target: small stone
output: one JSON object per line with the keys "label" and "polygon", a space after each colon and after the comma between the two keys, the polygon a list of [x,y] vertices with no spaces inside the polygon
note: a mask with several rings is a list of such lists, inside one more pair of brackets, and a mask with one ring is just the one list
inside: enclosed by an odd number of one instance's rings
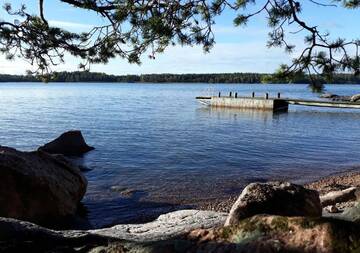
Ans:
{"label": "small stone", "polygon": [[117,192],[124,197],[132,197],[133,195],[136,191],[137,190],[126,188],[127,187],[115,186],[111,186],[110,189],[115,192]]}
{"label": "small stone", "polygon": [[326,212],[331,213],[339,213],[340,211],[335,205],[332,205],[328,206],[324,208]]}
{"label": "small stone", "polygon": [[324,93],[320,95],[320,98],[333,98],[339,96],[331,93]]}

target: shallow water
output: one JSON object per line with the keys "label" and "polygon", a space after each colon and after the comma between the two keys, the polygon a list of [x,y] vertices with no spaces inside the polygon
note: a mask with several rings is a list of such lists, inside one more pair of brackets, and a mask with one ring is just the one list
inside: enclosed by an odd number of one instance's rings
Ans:
{"label": "shallow water", "polygon": [[[98,84],[94,83],[50,84],[2,83],[0,87],[0,144],[24,150],[32,150],[56,137],[63,132],[72,129],[81,129],[88,143],[97,149],[75,161],[93,169],[85,174],[89,182],[88,190],[83,202],[88,210],[88,218],[93,226],[103,226],[114,223],[134,221],[139,217],[155,215],[177,208],[176,203],[192,204],[198,201],[225,197],[239,192],[246,183],[257,180],[285,179],[297,182],[304,182],[360,164],[360,143],[358,139],[360,132],[360,110],[337,109],[291,106],[288,113],[277,114],[257,111],[226,109],[211,109],[199,105],[194,97],[210,93],[237,91],[241,95],[250,95],[253,90],[262,96],[265,91],[273,95],[280,91],[284,97],[316,99],[318,95],[309,91],[306,85],[184,84]],[[327,87],[327,91],[341,95],[360,93],[360,85],[333,85]],[[135,191],[130,198],[110,189],[112,186]]]}

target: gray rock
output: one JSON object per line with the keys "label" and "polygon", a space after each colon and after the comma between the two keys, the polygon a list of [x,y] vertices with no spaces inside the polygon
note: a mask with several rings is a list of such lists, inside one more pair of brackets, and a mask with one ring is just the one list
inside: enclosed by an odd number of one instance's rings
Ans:
{"label": "gray rock", "polygon": [[258,214],[266,214],[288,216],[304,216],[317,217],[321,216],[322,212],[319,196],[317,191],[306,189],[302,186],[285,182],[271,182],[267,183],[253,183],[248,185],[243,191],[231,209],[230,213],[226,221],[225,226],[238,224],[243,219]]}
{"label": "gray rock", "polygon": [[324,93],[322,94],[318,97],[323,98],[332,98],[337,97],[339,96],[331,93]]}
{"label": "gray rock", "polygon": [[125,187],[115,186],[111,186],[110,189],[115,192],[118,192],[121,196],[126,197],[132,197],[137,191],[134,189],[130,189]]}
{"label": "gray rock", "polygon": [[324,208],[327,213],[340,213],[341,211],[334,205],[330,205],[328,206],[327,206]]}
{"label": "gray rock", "polygon": [[350,102],[351,98],[351,96],[336,96],[332,98],[332,101],[339,101],[346,102]]}
{"label": "gray rock", "polygon": [[334,217],[343,220],[354,222],[360,224],[360,202],[353,206],[355,207],[345,209],[345,210],[341,215]]}
{"label": "gray rock", "polygon": [[14,218],[31,221],[39,223],[50,223],[55,221],[72,215],[76,212],[78,204],[86,192],[87,181],[78,168],[63,160],[41,151],[29,152],[23,152],[7,147],[0,147],[0,216]]}
{"label": "gray rock", "polygon": [[[209,252],[225,252],[230,253],[241,252],[245,253],[264,252],[352,252],[359,248],[360,235],[358,231],[359,227],[357,224],[331,219],[307,217],[288,217],[268,215],[258,215],[242,220],[239,224],[229,227],[218,227],[224,219],[224,215],[218,214],[220,219],[214,222],[214,214],[208,215],[200,211],[190,210],[163,215],[164,221],[155,221],[151,223],[139,225],[125,225],[128,231],[114,227],[100,230],[84,231],[56,231],[43,228],[30,223],[9,219],[0,218],[0,252],[80,252],[103,253],[125,252],[130,253]],[[168,236],[156,236],[158,229],[165,231],[175,231]],[[179,223],[186,223],[192,227],[190,232],[186,229],[182,230],[183,226]],[[209,229],[194,228],[210,225],[208,219],[212,220],[212,225]],[[204,217],[199,221],[191,216]],[[152,233],[153,228],[155,236],[147,236]],[[134,236],[128,237],[129,233]],[[181,233],[176,232],[182,229]]]}
{"label": "gray rock", "polygon": [[95,148],[88,145],[87,145],[82,135],[81,131],[76,130],[72,131],[69,131],[64,133],[60,136],[54,140],[48,143],[43,146],[39,147],[39,150],[41,150],[51,154],[60,154],[68,156],[79,156],[94,149]]}
{"label": "gray rock", "polygon": [[74,230],[58,231],[44,228],[40,226],[31,223],[8,218],[4,218],[0,217],[0,241],[29,240],[47,240],[63,242],[70,241],[101,240],[123,240],[137,242],[147,242],[165,240],[176,237],[180,235],[185,234],[195,229],[204,228],[210,228],[220,226],[224,223],[227,213],[219,213],[210,211],[188,210],[181,210],[159,216],[159,218],[152,222],[144,224],[129,224],[119,225],[108,228],[82,231]]}
{"label": "gray rock", "polygon": [[352,102],[356,102],[360,100],[360,94],[356,94],[352,96],[351,95],[350,101]]}
{"label": "gray rock", "polygon": [[138,241],[140,242],[164,240],[178,236],[199,228],[209,228],[223,225],[227,215],[226,213],[221,213],[210,211],[188,210],[181,210],[162,215],[154,221],[149,223],[143,224],[118,225],[111,228],[100,229],[96,230],[88,230],[89,233],[103,236],[132,241]]}
{"label": "gray rock", "polygon": [[343,202],[352,201],[357,199],[356,194],[358,192],[358,188],[356,187],[351,187],[346,189],[338,191],[333,191],[326,194],[322,196],[320,196],[320,201],[323,207],[324,207],[337,204],[338,203]]}
{"label": "gray rock", "polygon": [[330,93],[324,93],[319,96],[320,98],[331,99],[333,101],[338,101],[351,102],[355,102],[360,99],[360,94],[357,94],[353,96],[342,96]]}

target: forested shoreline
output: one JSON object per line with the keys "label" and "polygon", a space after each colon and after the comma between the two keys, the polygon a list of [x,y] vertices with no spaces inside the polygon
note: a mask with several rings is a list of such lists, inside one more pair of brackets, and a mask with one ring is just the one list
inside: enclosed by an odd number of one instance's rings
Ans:
{"label": "forested shoreline", "polygon": [[[104,82],[102,83],[110,82],[133,83],[251,83],[301,83],[303,84],[310,83],[308,76],[298,77],[290,82],[287,80],[281,80],[272,78],[272,74],[256,73],[239,73],[187,74],[154,74],[132,75],[111,75],[103,73],[82,71],[77,71],[73,72],[54,72],[51,77],[46,80],[49,82]],[[0,82],[38,82],[43,80],[39,77],[28,75],[18,75],[0,74]],[[360,84],[360,77],[349,74],[335,74],[331,83],[336,84]],[[326,81],[320,77],[317,78],[322,82],[326,84]]]}

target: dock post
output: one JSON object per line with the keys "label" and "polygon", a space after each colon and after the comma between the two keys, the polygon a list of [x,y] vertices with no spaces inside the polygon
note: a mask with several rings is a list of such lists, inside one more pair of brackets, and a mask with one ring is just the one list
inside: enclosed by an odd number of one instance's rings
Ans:
{"label": "dock post", "polygon": [[230,92],[229,96],[232,97],[232,92]]}
{"label": "dock post", "polygon": [[265,95],[265,99],[268,99],[269,98],[269,94],[267,92]]}
{"label": "dock post", "polygon": [[221,92],[219,92],[218,95],[218,97],[221,97]]}
{"label": "dock post", "polygon": [[252,92],[252,98],[256,97],[255,96],[255,92]]}
{"label": "dock post", "polygon": [[238,93],[236,91],[235,96],[236,99],[238,94]]}
{"label": "dock post", "polygon": [[277,95],[277,97],[279,100],[281,96],[280,91]]}

